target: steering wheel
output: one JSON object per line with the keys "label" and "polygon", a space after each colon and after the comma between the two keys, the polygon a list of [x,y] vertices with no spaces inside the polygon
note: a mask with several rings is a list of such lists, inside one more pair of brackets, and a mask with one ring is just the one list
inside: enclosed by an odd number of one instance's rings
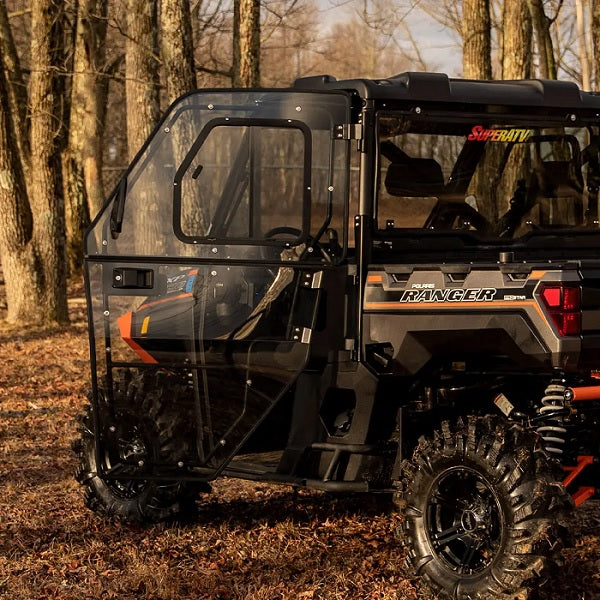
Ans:
{"label": "steering wheel", "polygon": [[[277,226],[268,230],[265,234],[266,239],[272,238],[281,235],[289,235],[298,238],[302,235],[302,231],[297,228],[289,226]],[[322,245],[311,237],[308,237],[306,241],[308,252],[312,253],[312,249],[318,250],[325,260],[326,262],[331,263],[332,259],[328,252],[324,249]]]}
{"label": "steering wheel", "polygon": [[302,234],[302,231],[300,229],[288,226],[278,226],[270,229],[266,232],[264,237],[267,239],[280,235],[293,235],[299,238]]}

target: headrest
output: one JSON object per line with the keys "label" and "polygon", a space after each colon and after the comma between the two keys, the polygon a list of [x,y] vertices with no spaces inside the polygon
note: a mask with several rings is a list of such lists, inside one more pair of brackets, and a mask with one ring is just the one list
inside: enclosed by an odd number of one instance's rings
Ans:
{"label": "headrest", "polygon": [[388,167],[385,180],[386,189],[389,194],[396,196],[419,197],[439,196],[444,190],[444,178],[441,166],[434,159],[422,158],[409,158],[405,162],[399,163],[392,162]]}

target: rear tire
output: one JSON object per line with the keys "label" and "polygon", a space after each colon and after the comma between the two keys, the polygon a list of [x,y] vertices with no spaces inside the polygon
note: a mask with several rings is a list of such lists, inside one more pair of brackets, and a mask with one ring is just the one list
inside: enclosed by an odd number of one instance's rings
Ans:
{"label": "rear tire", "polygon": [[548,577],[554,554],[563,547],[563,531],[558,522],[572,505],[570,497],[556,478],[554,464],[540,448],[538,435],[516,424],[509,424],[496,417],[469,417],[466,424],[460,419],[453,431],[446,421],[432,439],[421,438],[411,461],[404,461],[402,468],[402,491],[399,498],[405,518],[403,525],[404,541],[409,548],[408,563],[436,593],[455,599],[527,598],[529,588]]}
{"label": "rear tire", "polygon": [[193,438],[193,420],[189,413],[189,390],[184,382],[162,371],[143,371],[139,373],[124,370],[119,373],[114,386],[114,411],[107,410],[106,403],[101,397],[99,409],[99,426],[102,445],[100,455],[104,471],[119,465],[124,469],[124,477],[116,479],[99,477],[93,421],[93,407],[89,404],[80,418],[80,438],[73,447],[81,463],[75,477],[85,488],[84,497],[87,507],[104,516],[114,517],[125,522],[154,523],[170,519],[194,516],[196,507],[195,500],[199,493],[210,491],[209,484],[174,480],[162,481],[128,478],[127,473],[135,472],[140,465],[146,462],[176,465],[188,455]]}

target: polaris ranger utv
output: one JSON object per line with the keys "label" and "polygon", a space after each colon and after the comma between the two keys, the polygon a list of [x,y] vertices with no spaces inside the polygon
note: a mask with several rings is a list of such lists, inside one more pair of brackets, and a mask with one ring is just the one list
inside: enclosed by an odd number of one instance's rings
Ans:
{"label": "polaris ranger utv", "polygon": [[328,491],[392,494],[404,517],[400,540],[407,545],[408,561],[436,592],[459,599],[522,596],[546,577],[555,552],[562,546],[564,512],[594,496],[600,486],[600,230],[598,212],[600,177],[600,98],[570,83],[551,81],[466,81],[429,73],[406,73],[385,80],[337,80],[329,75],[300,79],[288,90],[202,90],[186,95],[172,105],[87,233],[85,267],[89,313],[93,393],[75,446],[82,462],[77,475],[90,509],[128,521],[153,522],[189,511],[220,475]]}

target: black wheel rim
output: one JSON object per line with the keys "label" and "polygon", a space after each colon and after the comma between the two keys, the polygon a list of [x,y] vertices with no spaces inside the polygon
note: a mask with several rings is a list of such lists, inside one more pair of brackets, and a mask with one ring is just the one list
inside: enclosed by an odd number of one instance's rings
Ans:
{"label": "black wheel rim", "polygon": [[[120,415],[121,421],[118,426],[109,427],[105,437],[107,441],[104,456],[104,462],[106,470],[117,469],[121,471],[136,471],[144,465],[148,459],[151,442],[146,431],[137,424],[133,424],[125,415]],[[147,480],[125,478],[108,479],[107,483],[113,493],[117,496],[124,499],[134,499],[144,492],[148,484]]]}
{"label": "black wheel rim", "polygon": [[467,467],[461,466],[447,470],[434,481],[428,500],[426,516],[426,529],[430,544],[435,554],[444,561],[451,570],[461,575],[476,575],[488,567],[492,563],[503,543],[503,513],[498,498],[489,482],[480,472]]}

